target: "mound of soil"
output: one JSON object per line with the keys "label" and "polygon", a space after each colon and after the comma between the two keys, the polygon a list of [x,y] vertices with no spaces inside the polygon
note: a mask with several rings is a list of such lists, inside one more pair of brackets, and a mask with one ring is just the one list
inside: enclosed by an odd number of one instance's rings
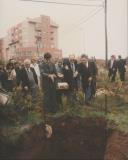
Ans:
{"label": "mound of soil", "polygon": [[118,133],[120,132],[114,131],[109,131],[107,128],[107,124],[105,120],[101,118],[93,118],[65,117],[61,117],[63,118],[53,119],[47,123],[52,126],[53,130],[53,134],[51,138],[47,140],[45,136],[44,125],[42,124],[33,127],[32,129],[28,131],[23,135],[22,140],[21,146],[19,150],[15,150],[15,156],[13,156],[13,159],[29,160],[33,160],[37,159],[41,160],[46,159],[73,159],[96,160],[127,160],[128,158],[128,150],[127,152],[128,144],[128,134]]}
{"label": "mound of soil", "polygon": [[107,160],[128,160],[128,134],[126,134],[119,132],[113,132],[109,138],[108,139],[106,148],[105,157],[104,159]]}

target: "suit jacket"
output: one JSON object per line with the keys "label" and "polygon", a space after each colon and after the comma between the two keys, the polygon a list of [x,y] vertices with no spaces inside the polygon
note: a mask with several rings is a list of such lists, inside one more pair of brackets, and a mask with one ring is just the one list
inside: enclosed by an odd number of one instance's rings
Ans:
{"label": "suit jacket", "polygon": [[[69,85],[69,89],[70,91],[73,90],[73,72],[71,68],[71,66],[69,60],[70,59],[67,59],[63,61],[63,67],[64,81],[67,82]],[[65,67],[68,66],[68,69]]]}
{"label": "suit jacket", "polygon": [[42,78],[42,82],[43,92],[51,94],[49,93],[51,92],[55,89],[56,85],[56,77],[53,82],[51,79],[51,78],[48,77],[50,73],[51,74],[55,74],[57,76],[55,65],[52,63],[48,64],[45,62],[44,62],[40,65],[40,69]]}
{"label": "suit jacket", "polygon": [[[23,89],[24,89],[25,85],[26,86],[30,89],[29,79],[28,76],[27,72],[25,68],[22,68],[20,74],[21,72],[21,76],[20,76]],[[31,72],[32,71],[34,79],[36,84],[38,84],[38,81],[36,73],[34,69],[30,67]]]}
{"label": "suit jacket", "polygon": [[[73,63],[75,68],[75,71],[77,71],[77,65],[78,67],[77,62],[78,61],[74,61]],[[71,62],[70,61],[70,65],[71,67]],[[73,68],[71,68],[71,69],[72,69]]]}
{"label": "suit jacket", "polygon": [[118,61],[114,60],[112,68],[111,67],[111,60],[109,60],[108,63],[108,69],[113,71],[116,72],[117,70],[117,62]]}
{"label": "suit jacket", "polygon": [[21,70],[18,66],[16,69],[15,67],[16,77],[16,82],[19,87],[20,83],[21,77],[20,79],[21,73],[20,74]]}
{"label": "suit jacket", "polygon": [[126,60],[122,59],[121,59],[117,61],[117,65],[119,73],[120,72],[126,72],[125,66],[126,64]]}
{"label": "suit jacket", "polygon": [[88,78],[91,77],[93,77],[96,73],[97,68],[96,70],[95,66],[95,64],[94,66],[92,62],[88,62],[88,68],[86,65],[82,63],[79,64],[78,71],[82,79],[82,85],[84,89],[88,86],[89,82]]}

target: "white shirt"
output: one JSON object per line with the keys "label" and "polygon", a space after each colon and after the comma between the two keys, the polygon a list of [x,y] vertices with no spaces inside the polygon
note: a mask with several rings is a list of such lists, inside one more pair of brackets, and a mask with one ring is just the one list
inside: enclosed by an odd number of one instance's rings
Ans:
{"label": "white shirt", "polygon": [[88,60],[86,63],[86,67],[88,68]]}
{"label": "white shirt", "polygon": [[15,69],[12,69],[9,75],[8,80],[12,80],[16,79],[16,74]]}
{"label": "white shirt", "polygon": [[25,68],[27,72],[30,72],[31,71],[30,68]]}
{"label": "white shirt", "polygon": [[71,63],[71,68],[73,72],[74,74],[75,72],[75,64],[73,63]]}
{"label": "white shirt", "polygon": [[34,68],[35,71],[37,75],[37,77],[40,77],[40,72],[39,65],[36,63],[32,64],[31,63],[30,67]]}
{"label": "white shirt", "polygon": [[110,68],[114,67],[113,66],[114,60],[111,59],[110,64]]}

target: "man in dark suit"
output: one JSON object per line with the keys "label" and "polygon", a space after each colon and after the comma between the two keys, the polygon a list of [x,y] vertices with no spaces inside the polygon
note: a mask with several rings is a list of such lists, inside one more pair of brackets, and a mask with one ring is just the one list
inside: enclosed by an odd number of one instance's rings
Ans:
{"label": "man in dark suit", "polygon": [[43,99],[43,103],[44,111],[47,113],[51,112],[52,113],[56,113],[59,108],[57,101],[56,82],[57,84],[57,74],[56,70],[55,65],[52,61],[52,57],[51,53],[48,52],[44,54],[44,61],[41,66],[40,64],[40,69],[42,77],[42,83]]}
{"label": "man in dark suit", "polygon": [[81,64],[80,62],[78,70],[81,77],[83,90],[85,97],[85,104],[90,105],[90,100],[91,100],[94,93],[93,88],[93,77],[96,70],[95,65],[91,62],[89,62],[88,57],[87,55],[82,55],[81,58]]}
{"label": "man in dark suit", "polygon": [[72,86],[73,84],[73,89],[74,91],[78,91],[78,66],[76,58],[75,60],[75,55],[70,55],[69,58],[70,66],[72,73],[73,77],[73,81],[72,84],[73,82]]}
{"label": "man in dark suit", "polygon": [[68,58],[64,58],[66,59],[63,59],[63,72],[64,78],[63,78],[65,83],[66,82],[67,82],[69,86],[69,88],[66,92],[65,94],[67,97],[68,102],[69,104],[73,104],[73,95],[74,91],[73,82],[73,73],[71,68],[69,59]]}
{"label": "man in dark suit", "polygon": [[117,64],[116,57],[113,55],[112,55],[110,60],[108,62],[108,76],[111,82],[115,82],[115,80],[117,69]]}
{"label": "man in dark suit", "polygon": [[26,93],[30,92],[32,96],[32,99],[35,100],[36,98],[38,87],[38,82],[36,73],[34,69],[30,67],[31,61],[28,59],[27,58],[24,62],[24,68],[22,68],[20,73],[22,74],[20,76],[21,80],[22,88],[24,92],[25,93]]}
{"label": "man in dark suit", "polygon": [[126,60],[122,59],[121,55],[118,56],[117,66],[120,77],[120,78],[121,81],[125,81],[125,77],[126,67],[125,69],[126,64]]}
{"label": "man in dark suit", "polygon": [[91,68],[92,80],[92,97],[94,97],[96,92],[96,84],[97,78],[98,70],[95,57],[92,57],[94,58],[89,61],[90,63]]}

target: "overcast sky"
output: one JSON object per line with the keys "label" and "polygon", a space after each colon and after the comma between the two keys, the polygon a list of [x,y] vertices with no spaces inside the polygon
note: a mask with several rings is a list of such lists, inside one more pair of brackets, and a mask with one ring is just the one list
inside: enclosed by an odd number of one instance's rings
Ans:
{"label": "overcast sky", "polygon": [[[6,36],[6,31],[12,26],[22,21],[27,17],[31,18],[40,16],[41,15],[47,15],[59,25],[59,48],[62,49],[64,55],[73,54],[80,55],[81,53],[85,53],[89,55],[89,57],[94,56],[98,58],[105,58],[104,23],[104,9],[96,7],[75,6],[59,5],[42,3],[30,2],[26,2],[18,0],[0,0],[0,37]],[[113,54],[117,55],[122,53],[123,57],[127,56],[127,0],[108,0],[108,48],[109,56]],[[94,4],[98,5],[102,4],[103,0],[46,0],[49,1],[54,1],[71,3],[75,3]],[[91,16],[93,18],[87,18]],[[96,13],[95,17],[93,15]]]}

